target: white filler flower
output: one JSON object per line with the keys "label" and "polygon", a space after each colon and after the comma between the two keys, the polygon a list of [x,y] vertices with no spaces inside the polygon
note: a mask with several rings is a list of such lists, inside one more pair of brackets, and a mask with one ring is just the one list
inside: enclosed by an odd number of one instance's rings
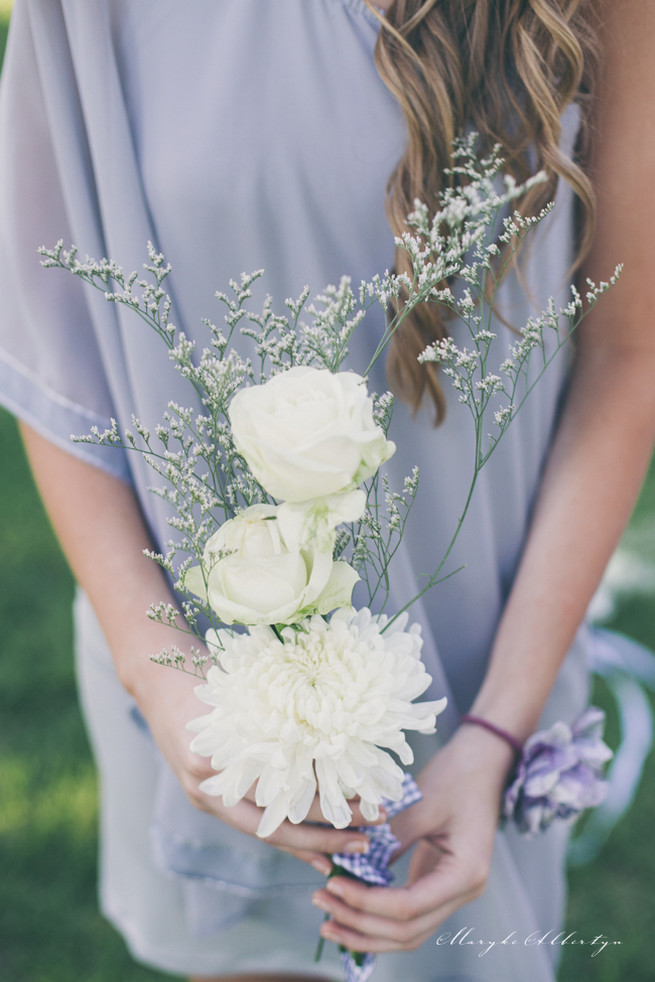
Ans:
{"label": "white filler flower", "polygon": [[400,800],[403,771],[386,750],[393,750],[403,764],[412,763],[413,755],[402,730],[434,733],[436,716],[445,708],[446,699],[415,704],[411,701],[423,693],[431,680],[419,658],[422,641],[418,624],[405,631],[406,615],[381,634],[387,619],[349,608],[336,611],[328,622],[318,615],[283,631],[281,640],[269,627],[251,627],[248,634],[236,635],[228,631],[208,632],[208,643],[218,648],[221,666],[210,669],[206,684],[195,689],[200,699],[214,708],[210,714],[192,721],[187,727],[198,734],[190,744],[194,751],[211,758],[212,767],[221,772],[203,782],[200,788],[207,794],[221,796],[228,807],[237,803],[255,783],[256,803],[265,809],[257,835],[268,837],[286,818],[297,824],[305,818],[317,790],[324,818],[340,829],[348,825],[352,815],[347,799],[359,796],[362,815],[371,822],[377,818],[381,799]]}
{"label": "white filler flower", "polygon": [[275,376],[263,384],[241,388],[232,399],[228,412],[235,445],[257,479],[270,495],[279,500],[298,502],[352,490],[376,473],[381,464],[392,456],[396,448],[373,419],[373,404],[362,377],[352,372],[332,372],[305,366],[297,366]]}

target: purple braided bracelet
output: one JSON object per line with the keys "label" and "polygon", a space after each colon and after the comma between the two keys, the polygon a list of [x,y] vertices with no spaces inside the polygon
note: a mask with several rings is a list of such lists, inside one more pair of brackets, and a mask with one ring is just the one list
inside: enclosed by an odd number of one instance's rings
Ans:
{"label": "purple braided bracelet", "polygon": [[511,734],[505,730],[493,723],[480,717],[470,714],[464,714],[460,720],[460,724],[464,723],[468,723],[482,727],[493,733],[502,739],[510,745],[518,756],[523,752],[523,744]]}

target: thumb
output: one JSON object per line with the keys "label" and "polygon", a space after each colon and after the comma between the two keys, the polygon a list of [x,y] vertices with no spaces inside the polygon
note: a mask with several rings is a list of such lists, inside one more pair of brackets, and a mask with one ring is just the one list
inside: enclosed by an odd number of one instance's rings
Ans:
{"label": "thumb", "polygon": [[409,867],[406,885],[410,885],[434,871],[438,865],[447,863],[449,855],[448,851],[437,837],[428,837],[420,840],[417,844],[411,857]]}
{"label": "thumb", "polygon": [[436,840],[440,831],[446,827],[448,817],[445,811],[441,815],[439,808],[434,801],[428,804],[424,798],[408,808],[393,819],[391,823],[392,832],[400,842],[400,846],[393,855],[392,862],[397,860],[417,842],[427,836],[433,836]]}

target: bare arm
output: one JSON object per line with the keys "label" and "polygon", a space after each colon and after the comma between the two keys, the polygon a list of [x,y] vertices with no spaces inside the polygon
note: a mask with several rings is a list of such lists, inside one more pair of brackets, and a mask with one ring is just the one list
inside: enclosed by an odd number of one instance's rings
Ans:
{"label": "bare arm", "polygon": [[[596,280],[607,279],[619,260],[626,266],[619,283],[599,304],[582,327],[568,397],[541,486],[526,546],[494,643],[489,669],[471,711],[524,738],[533,731],[561,664],[632,509],[650,457],[655,437],[655,342],[651,290],[651,246],[655,215],[652,180],[655,169],[655,123],[651,109],[655,98],[655,6],[642,0],[598,4],[604,18],[602,38],[606,50],[598,101],[596,142],[592,173],[598,197],[598,224],[594,245],[583,272]],[[356,949],[374,951],[417,947],[453,911],[482,892],[487,877],[503,784],[512,754],[497,737],[476,727],[462,727],[420,776],[424,800],[397,818],[393,828],[406,846],[417,841],[408,884],[399,889],[371,890],[338,878],[315,898],[335,919],[323,928],[325,935]]]}
{"label": "bare arm", "polygon": [[490,714],[524,738],[533,728],[557,670],[631,512],[649,461],[655,437],[655,325],[652,308],[652,231],[655,226],[652,182],[655,171],[655,123],[652,112],[655,84],[652,54],[655,41],[655,18],[652,5],[641,0],[626,0],[621,4],[604,3],[604,59],[596,115],[596,138],[592,174],[598,201],[597,235],[582,274],[596,280],[607,279],[618,260],[624,264],[623,275],[580,328],[577,357],[565,410],[541,488],[531,532],[496,642],[490,671],[475,706],[475,712]]}
{"label": "bare arm", "polygon": [[[147,656],[175,643],[184,650],[183,636],[177,630],[151,622],[145,614],[152,601],[172,600],[166,579],[158,566],[141,552],[151,545],[135,494],[127,485],[57,447],[22,423],[21,430],[33,473],[53,525],[76,578],[89,597],[106,636],[121,682],[136,700],[156,740],[193,804],[247,833],[254,834],[261,818],[261,809],[245,799],[231,809],[225,808],[220,799],[206,796],[197,788],[200,782],[213,773],[207,760],[189,751],[190,736],[184,724],[207,711],[193,694],[194,680],[174,670],[154,665]],[[266,841],[288,850],[323,870],[330,869],[324,854],[343,850],[354,842],[366,842],[365,837],[352,829],[340,831],[303,824],[296,827],[287,821]],[[364,824],[358,810],[354,807],[353,824]],[[309,817],[315,820],[321,817],[314,809]]]}

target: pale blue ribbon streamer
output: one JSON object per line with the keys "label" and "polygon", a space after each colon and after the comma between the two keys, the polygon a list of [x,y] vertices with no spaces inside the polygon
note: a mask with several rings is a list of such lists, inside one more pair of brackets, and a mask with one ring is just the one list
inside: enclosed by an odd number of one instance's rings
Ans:
{"label": "pale blue ribbon streamer", "polygon": [[654,731],[654,717],[647,690],[655,691],[655,655],[635,641],[615,632],[597,628],[591,628],[590,665],[592,672],[602,679],[609,689],[615,701],[620,723],[621,741],[608,771],[609,788],[605,800],[590,813],[581,832],[571,839],[567,861],[573,866],[581,866],[597,856],[617,822],[629,811],[638,789],[644,765],[652,747]]}

